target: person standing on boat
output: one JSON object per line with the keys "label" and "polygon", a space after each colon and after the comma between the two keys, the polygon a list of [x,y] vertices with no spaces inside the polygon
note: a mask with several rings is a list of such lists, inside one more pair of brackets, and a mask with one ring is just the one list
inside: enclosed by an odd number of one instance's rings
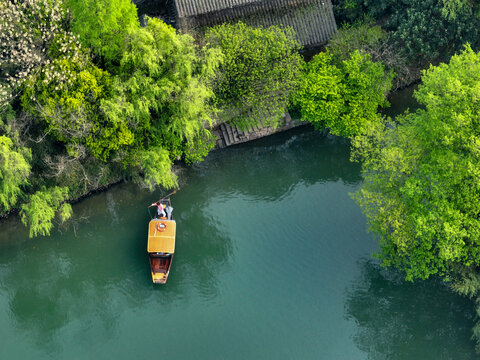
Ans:
{"label": "person standing on boat", "polygon": [[167,218],[169,220],[171,220],[171,216],[173,211],[173,207],[169,205],[168,204],[166,208]]}
{"label": "person standing on boat", "polygon": [[158,203],[154,203],[150,206],[157,206],[157,218],[164,217],[166,217],[166,214],[164,210],[163,203],[162,205],[160,201],[156,202]]}

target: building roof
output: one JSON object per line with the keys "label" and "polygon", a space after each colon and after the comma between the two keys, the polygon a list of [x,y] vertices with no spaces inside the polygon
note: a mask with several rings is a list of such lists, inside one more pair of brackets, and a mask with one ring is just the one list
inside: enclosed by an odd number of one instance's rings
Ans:
{"label": "building roof", "polygon": [[327,42],[337,30],[336,22],[334,18],[330,0],[325,0],[321,1],[315,1],[309,4],[300,5],[291,10],[289,9],[278,10],[271,13],[266,16],[251,16],[245,19],[246,23],[253,26],[269,26],[276,25],[292,27],[295,31],[297,39],[302,46],[311,46],[323,44]]}
{"label": "building roof", "polygon": [[229,8],[240,7],[245,5],[257,3],[263,1],[255,0],[199,0],[176,0],[176,7],[177,13],[179,17],[187,17],[210,13],[216,11],[224,10]]}
{"label": "building roof", "polygon": [[187,29],[202,26],[212,26],[223,23],[241,20],[250,25],[267,27],[272,25],[291,26],[296,32],[298,41],[305,46],[324,44],[336,32],[337,28],[333,13],[331,0],[176,0],[175,4],[177,15],[177,23],[180,28]]}
{"label": "building roof", "polygon": [[251,10],[255,12],[266,10],[279,9],[284,7],[295,6],[315,2],[315,0],[175,0],[175,5],[178,17],[188,17],[201,15],[219,11],[236,10],[236,14],[244,16]]}

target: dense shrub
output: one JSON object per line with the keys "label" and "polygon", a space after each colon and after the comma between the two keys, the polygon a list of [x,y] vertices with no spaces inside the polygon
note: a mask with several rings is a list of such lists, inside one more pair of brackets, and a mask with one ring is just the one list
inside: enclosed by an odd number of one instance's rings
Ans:
{"label": "dense shrub", "polygon": [[368,123],[378,121],[377,111],[379,107],[387,105],[386,96],[391,87],[391,81],[393,74],[386,73],[382,64],[373,62],[368,54],[362,54],[358,51],[352,52],[347,60],[339,60],[327,51],[316,55],[307,65],[300,82],[299,88],[294,97],[294,102],[299,108],[303,119],[309,121],[317,128],[329,128],[332,133],[337,135],[350,136],[363,132]]}
{"label": "dense shrub", "polygon": [[328,49],[334,56],[337,60],[347,60],[353,51],[357,50],[363,54],[369,54],[373,62],[381,62],[385,67],[385,71],[388,73],[393,71],[395,75],[393,82],[392,90],[402,87],[411,83],[417,78],[420,71],[409,65],[405,55],[400,51],[396,47],[390,40],[387,32],[378,25],[374,25],[371,20],[367,19],[352,25],[346,24],[336,32],[327,44]]}
{"label": "dense shrub", "polygon": [[336,13],[341,22],[353,23],[363,18],[366,13],[375,19],[385,29],[389,32],[389,40],[408,57],[411,63],[418,63],[425,64],[438,58],[445,61],[455,52],[460,50],[465,43],[469,42],[475,49],[480,43],[480,19],[474,10],[476,6],[461,0],[427,0],[423,1],[411,0],[396,1],[392,0],[371,1],[367,0],[339,0],[335,6]]}
{"label": "dense shrub", "polygon": [[264,29],[251,27],[240,22],[236,24],[224,24],[207,30],[205,38],[208,44],[219,47],[223,52],[225,59],[215,80],[214,89],[218,106],[222,109],[220,116],[222,120],[230,121],[243,128],[260,123],[264,125],[276,125],[288,106],[290,95],[296,85],[303,61],[298,51],[300,45],[295,38],[293,30],[289,28],[285,29],[275,26]]}

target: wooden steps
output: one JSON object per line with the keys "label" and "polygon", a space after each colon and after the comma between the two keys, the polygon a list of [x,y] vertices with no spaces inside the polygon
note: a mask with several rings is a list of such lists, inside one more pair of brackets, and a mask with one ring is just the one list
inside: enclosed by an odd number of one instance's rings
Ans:
{"label": "wooden steps", "polygon": [[211,130],[217,138],[216,143],[216,148],[222,148],[256,139],[293,128],[299,126],[306,124],[298,120],[292,120],[289,114],[285,113],[280,123],[277,128],[269,127],[263,127],[253,126],[243,131],[236,126],[226,123],[220,123]]}

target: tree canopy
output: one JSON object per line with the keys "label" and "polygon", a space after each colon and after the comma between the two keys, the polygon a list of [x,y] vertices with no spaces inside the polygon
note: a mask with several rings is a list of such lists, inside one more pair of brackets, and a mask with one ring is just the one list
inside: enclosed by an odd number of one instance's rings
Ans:
{"label": "tree canopy", "polygon": [[175,160],[190,162],[202,160],[214,145],[214,138],[210,130],[215,112],[211,82],[224,57],[217,47],[199,47],[190,35],[178,33],[175,29],[155,18],[146,18],[145,26],[140,26],[135,6],[128,0],[79,1],[75,0],[34,0],[26,2],[14,0],[0,0],[0,120],[0,209],[3,213],[14,207],[19,210],[23,223],[29,227],[31,236],[46,235],[51,231],[55,216],[63,221],[72,214],[67,202],[101,186],[127,177],[151,188],[158,186],[175,187],[178,179],[171,169]]}
{"label": "tree canopy", "polygon": [[428,65],[433,60],[447,60],[455,51],[459,51],[466,42],[470,43],[474,49],[480,46],[480,18],[478,14],[478,0],[427,0],[423,1],[411,0],[381,0],[377,1],[363,0],[338,0],[334,5],[337,22],[342,23],[346,22],[353,23],[366,16],[374,18],[389,33],[389,40],[401,54],[407,57],[411,66],[416,65],[423,67]]}
{"label": "tree canopy", "polygon": [[33,1],[7,0],[0,0],[0,112],[4,111],[21,91],[22,86],[29,75],[48,61],[47,52],[54,38],[61,34],[66,34],[67,15],[61,0],[37,0]]}
{"label": "tree canopy", "polygon": [[49,235],[51,230],[53,227],[53,221],[58,211],[61,222],[63,222],[70,218],[72,214],[72,209],[70,204],[64,202],[68,197],[68,188],[62,188],[54,186],[56,187],[44,188],[37,191],[29,197],[29,201],[22,205],[21,212],[21,219],[24,224],[29,226],[29,233],[30,237],[41,235]]}
{"label": "tree canopy", "polygon": [[25,148],[21,148],[15,149],[13,142],[9,137],[4,136],[0,136],[0,206],[3,211],[8,211],[11,207],[17,203],[18,196],[22,194],[22,186],[27,185],[29,176],[31,172],[31,168],[29,161],[31,155],[29,150]]}
{"label": "tree canopy", "polygon": [[355,159],[363,160],[363,170],[365,181],[361,189],[355,196],[368,218],[370,229],[379,236],[381,247],[380,256],[386,266],[395,266],[405,271],[407,279],[412,280],[416,278],[425,279],[434,274],[447,276],[455,265],[470,267],[480,266],[480,203],[478,199],[480,192],[480,141],[478,137],[480,130],[480,56],[467,45],[461,53],[452,57],[449,63],[431,67],[423,74],[422,83],[414,96],[424,108],[396,119],[397,122],[385,121],[376,125],[372,123],[366,133],[355,138],[353,142]]}
{"label": "tree canopy", "polygon": [[261,123],[265,125],[276,125],[288,106],[290,95],[295,88],[304,61],[298,52],[300,46],[292,29],[273,26],[266,28],[255,28],[241,22],[234,24],[223,24],[206,30],[205,41],[211,46],[220,48],[225,57],[214,83],[214,89],[218,106],[223,110],[220,114],[220,118],[230,121],[243,128]]}
{"label": "tree canopy", "polygon": [[98,158],[105,160],[109,157],[111,151],[118,150],[121,145],[127,145],[131,143],[133,137],[124,124],[107,122],[101,113],[100,106],[102,99],[110,96],[112,80],[110,74],[92,64],[87,52],[83,49],[75,38],[68,36],[57,36],[49,50],[49,56],[51,60],[38,71],[31,75],[26,82],[24,91],[21,98],[23,109],[45,123],[47,132],[51,133],[56,139],[65,143],[72,148],[76,148],[80,144],[87,146],[91,153]]}
{"label": "tree canopy", "polygon": [[387,105],[386,96],[391,87],[393,74],[386,73],[382,64],[371,61],[371,56],[367,54],[361,54],[358,50],[349,54],[349,58],[345,60],[340,60],[327,51],[318,54],[308,63],[299,83],[299,87],[294,97],[294,102],[299,108],[303,119],[309,121],[317,128],[329,128],[334,135],[352,136],[361,133],[368,123],[378,119],[377,111],[379,107]]}
{"label": "tree canopy", "polygon": [[480,2],[477,0],[443,0],[443,6],[442,13],[444,17],[452,19],[456,19],[458,15],[459,16],[467,16],[473,13],[477,16],[479,16],[478,10],[479,12]]}
{"label": "tree canopy", "polygon": [[163,169],[177,158],[198,160],[205,155],[212,146],[206,147],[204,152],[194,153],[201,148],[196,146],[200,138],[209,136],[204,126],[212,124],[212,117],[214,110],[210,103],[213,93],[207,85],[222,60],[221,53],[216,49],[202,51],[196,47],[192,36],[178,34],[172,27],[155,18],[148,18],[146,27],[132,29],[128,36],[128,42],[123,53],[117,75],[113,82],[113,97],[103,100],[101,106],[107,120],[112,123],[125,123],[134,136],[132,156],[126,160],[141,167],[151,162],[141,162],[137,160],[145,157],[142,151],[150,152],[154,148],[163,154],[161,149],[168,151],[169,157],[157,156],[157,161],[168,161],[164,165],[143,169],[149,178],[148,183],[152,184],[153,179],[162,179],[161,185],[173,185],[174,175],[162,170],[163,176],[153,176],[153,169]]}
{"label": "tree canopy", "polygon": [[109,70],[114,70],[114,65],[120,61],[123,52],[128,39],[128,35],[132,30],[140,28],[136,6],[129,0],[66,0],[66,6],[70,10],[72,18],[72,31],[79,35],[80,40],[85,47],[92,49],[95,54],[99,57],[100,62],[104,63]]}

